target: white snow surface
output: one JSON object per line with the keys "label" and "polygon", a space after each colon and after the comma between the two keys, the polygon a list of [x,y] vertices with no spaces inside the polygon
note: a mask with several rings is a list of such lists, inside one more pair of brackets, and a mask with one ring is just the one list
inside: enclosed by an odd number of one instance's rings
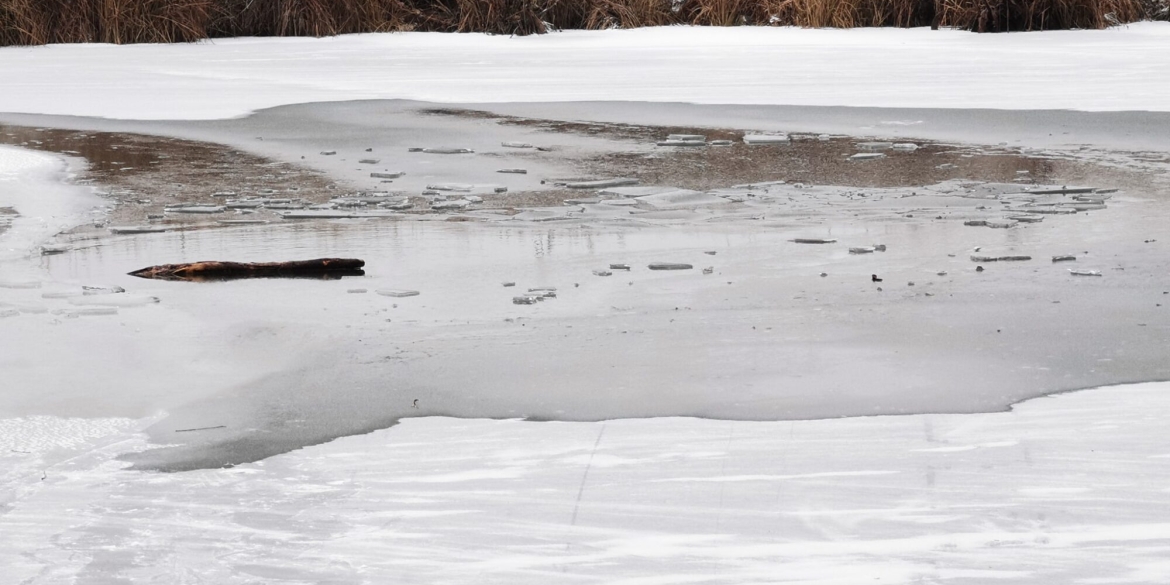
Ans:
{"label": "white snow surface", "polygon": [[847,30],[762,27],[668,27],[627,30],[573,31],[524,37],[471,34],[399,33],[350,35],[330,38],[245,38],[172,45],[66,45],[0,48],[0,69],[6,90],[0,93],[0,112],[73,115],[129,119],[214,119],[240,116],[258,109],[294,103],[395,98],[454,103],[590,101],[638,101],[725,104],[823,105],[918,108],[1068,109],[1096,111],[1170,111],[1170,22],[1134,24],[1101,31],[1063,31],[983,35],[953,30],[863,28]]}
{"label": "white snow surface", "polygon": [[[922,415],[752,423],[681,418],[568,423],[417,418],[367,435],[353,436],[234,468],[163,474],[128,472],[113,456],[145,444],[127,421],[95,421],[80,426],[87,446],[63,453],[0,451],[0,565],[8,582],[32,584],[73,582],[298,583],[569,583],[1032,584],[1165,583],[1170,581],[1170,505],[1170,446],[1163,431],[1170,408],[1170,383],[1151,383],[1050,396],[1019,404],[1010,412],[967,415]],[[10,436],[53,435],[76,424],[36,417],[1,422],[0,445],[26,445]]]}

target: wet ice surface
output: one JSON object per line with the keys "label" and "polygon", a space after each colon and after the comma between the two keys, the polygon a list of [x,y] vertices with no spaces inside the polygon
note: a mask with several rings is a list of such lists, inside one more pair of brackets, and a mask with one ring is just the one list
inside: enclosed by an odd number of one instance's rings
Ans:
{"label": "wet ice surface", "polygon": [[[250,461],[339,437],[390,426],[403,417],[434,415],[545,420],[585,420],[669,416],[767,420],[896,413],[995,411],[1021,399],[1058,390],[1170,377],[1161,280],[1167,261],[1155,245],[1129,239],[1101,226],[1121,222],[1136,234],[1164,229],[1143,198],[1120,194],[1106,209],[1002,229],[962,226],[962,218],[1003,213],[991,187],[958,197],[945,186],[916,192],[774,185],[738,191],[742,204],[666,212],[622,209],[623,219],[536,223],[514,218],[482,223],[383,220],[318,222],[110,238],[102,246],[44,258],[53,280],[121,285],[138,298],[160,298],[162,303],[121,309],[116,317],[45,329],[52,316],[20,318],[19,333],[36,342],[13,350],[18,365],[9,376],[19,384],[42,383],[48,366],[32,358],[44,343],[86,376],[118,385],[118,395],[84,413],[139,417],[165,408],[171,415],[149,431],[156,442],[180,445],[132,457],[140,466],[181,469]],[[285,280],[202,284],[141,282],[124,274],[146,265],[217,258],[246,261],[354,256],[366,260],[367,276],[336,281]],[[37,414],[84,389],[81,374],[56,376],[42,394],[0,397],[4,409]],[[1108,278],[1077,279],[1047,258],[1070,250],[1087,251],[1077,268],[1104,270]],[[998,262],[979,273],[970,258],[977,247],[988,254],[1027,254],[1046,261]],[[513,304],[517,291],[557,286],[557,298],[530,305]],[[146,352],[129,379],[115,363],[134,352]],[[651,263],[687,263],[706,270],[650,271]],[[356,289],[418,292],[419,296],[354,295]],[[599,279],[593,272],[626,263],[633,268]],[[790,239],[836,239],[836,243],[807,247]],[[216,432],[173,434],[176,429],[221,426]],[[834,207],[857,210],[856,218],[823,212]],[[880,245],[887,251],[849,254]]]}
{"label": "wet ice surface", "polygon": [[[733,583],[787,581],[822,585],[867,582],[906,584],[1163,583],[1170,575],[1165,553],[1170,543],[1170,448],[1163,439],[1165,417],[1170,414],[1170,387],[1162,383],[1092,390],[1036,399],[1005,413],[854,418],[841,420],[744,423],[678,418],[549,424],[429,417],[229,469],[150,475],[121,469],[117,452],[144,448],[144,437],[133,432],[151,421],[25,418],[0,422],[0,447],[17,446],[21,452],[0,448],[0,565],[15,583],[191,581],[231,584],[270,582],[362,584],[395,582],[494,583]],[[65,445],[52,437],[65,431],[77,437]]]}

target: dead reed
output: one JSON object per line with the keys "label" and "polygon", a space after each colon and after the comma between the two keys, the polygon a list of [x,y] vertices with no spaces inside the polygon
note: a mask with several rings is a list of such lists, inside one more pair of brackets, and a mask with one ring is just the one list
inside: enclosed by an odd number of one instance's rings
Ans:
{"label": "dead reed", "polygon": [[236,36],[326,36],[346,33],[400,31],[484,32],[498,34],[532,34],[554,29],[605,29],[684,24],[711,26],[760,25],[790,25],[806,27],[927,26],[955,27],[980,32],[1018,31],[1104,27],[1149,18],[1166,18],[1166,0],[0,0],[0,45],[29,45],[78,42],[141,43],[189,42],[205,38]]}

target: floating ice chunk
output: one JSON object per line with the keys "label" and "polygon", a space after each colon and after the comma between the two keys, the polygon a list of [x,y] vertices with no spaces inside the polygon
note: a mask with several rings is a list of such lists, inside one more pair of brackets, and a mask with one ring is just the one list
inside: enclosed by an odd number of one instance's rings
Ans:
{"label": "floating ice chunk", "polygon": [[709,205],[726,204],[726,199],[705,193],[683,189],[640,197],[635,200],[642,204],[658,209],[683,208]]}
{"label": "floating ice chunk", "polygon": [[213,214],[222,213],[226,210],[226,206],[183,206],[181,207],[168,207],[163,210],[169,213],[192,214]]}
{"label": "floating ice chunk", "polygon": [[366,158],[368,159],[362,159],[358,160],[359,164],[377,164],[381,161],[378,159],[370,159]]}
{"label": "floating ice chunk", "polygon": [[534,148],[534,145],[528,143],[520,142],[502,142],[501,146],[509,148],[527,149]]}
{"label": "floating ice chunk", "polygon": [[351,219],[374,218],[395,217],[400,215],[389,211],[381,211],[377,210],[365,211],[350,211],[338,209],[334,210],[328,209],[314,210],[290,211],[281,214],[280,218],[289,220],[308,219]]}
{"label": "floating ice chunk", "polygon": [[443,201],[437,201],[431,204],[431,210],[458,210],[467,208],[470,204],[470,202],[466,200],[460,199],[461,200]]}
{"label": "floating ice chunk", "polygon": [[697,141],[701,142],[706,140],[706,135],[684,134],[671,134],[667,136],[667,140],[686,141]]}
{"label": "floating ice chunk", "polygon": [[1098,189],[1091,187],[1075,187],[1059,186],[1057,187],[1040,187],[1026,190],[1027,193],[1036,195],[1053,194],[1072,194],[1093,193]]}
{"label": "floating ice chunk", "polygon": [[326,156],[330,156],[335,155],[338,153],[335,151],[332,150],[328,151],[321,151],[320,154]]}
{"label": "floating ice chunk", "polygon": [[541,299],[538,297],[524,295],[526,296],[515,296],[512,300],[513,304],[522,305],[532,305],[537,303]]}
{"label": "floating ice chunk", "polygon": [[513,287],[517,284],[516,283],[512,281],[507,281],[509,282],[503,282],[502,285],[504,287]]}
{"label": "floating ice chunk", "polygon": [[1032,259],[1032,256],[1022,255],[1004,255],[1000,256],[980,255],[971,255],[970,257],[971,261],[978,262],[997,262],[1020,261],[1028,261]]}
{"label": "floating ice chunk", "polygon": [[721,139],[719,140],[713,140],[708,143],[709,146],[730,146],[734,144],[732,140]]}
{"label": "floating ice chunk", "polygon": [[707,267],[702,269],[702,274],[707,275],[713,274],[714,268],[712,267]]}
{"label": "floating ice chunk", "polygon": [[656,143],[657,146],[668,147],[702,147],[707,145],[705,141],[679,140],[666,140],[664,141],[660,141]]}
{"label": "floating ice chunk", "polygon": [[1069,269],[1070,274],[1076,276],[1102,276],[1102,273],[1098,270],[1073,269]]}
{"label": "floating ice chunk", "polygon": [[471,195],[473,196],[467,196],[463,198],[470,203],[482,203],[483,199],[482,197]]}
{"label": "floating ice chunk", "polygon": [[520,168],[503,168],[505,169],[500,169],[496,171],[497,173],[510,174],[527,174],[527,170]]}
{"label": "floating ice chunk", "polygon": [[656,263],[652,263],[648,266],[650,270],[688,270],[693,268],[692,264],[681,263],[657,262]]}
{"label": "floating ice chunk", "polygon": [[636,199],[613,199],[609,200],[602,200],[598,203],[602,205],[619,206],[636,206],[638,202]]}
{"label": "floating ice chunk", "polygon": [[1076,255],[1056,255],[1052,257],[1052,262],[1076,261]]}
{"label": "floating ice chunk", "polygon": [[464,148],[459,148],[440,147],[436,148],[415,148],[409,149],[409,151],[416,152],[421,152],[431,154],[464,154],[473,153],[473,150]]}
{"label": "floating ice chunk", "polygon": [[427,185],[426,189],[430,190],[439,191],[468,192],[474,189],[474,184],[452,183],[443,183],[439,184]]}
{"label": "floating ice chunk", "polygon": [[372,178],[389,179],[394,179],[402,177],[406,173],[399,171],[395,171],[393,172],[371,172],[370,175]]}
{"label": "floating ice chunk", "polygon": [[789,136],[784,134],[773,135],[757,134],[745,134],[743,138],[743,142],[750,145],[759,144],[786,144],[790,142]]}
{"label": "floating ice chunk", "polygon": [[639,181],[633,178],[614,178],[610,179],[604,179],[588,181],[570,182],[565,184],[565,187],[572,189],[602,189],[611,187],[615,187],[631,185],[636,185]]}
{"label": "floating ice chunk", "polygon": [[915,151],[920,147],[914,143],[895,143],[891,146],[894,150],[905,151]]}
{"label": "floating ice chunk", "polygon": [[592,273],[597,276],[607,277],[612,275],[612,272],[608,270],[593,270]]}
{"label": "floating ice chunk", "polygon": [[894,144],[892,142],[880,141],[876,141],[872,142],[867,142],[857,143],[856,147],[861,150],[875,151],[878,150],[885,150],[893,148]]}
{"label": "floating ice chunk", "polygon": [[1018,222],[1023,223],[1038,223],[1043,221],[1043,217],[1039,217],[1034,215],[1025,215],[1021,216],[1009,216],[1008,219]]}
{"label": "floating ice chunk", "polygon": [[378,289],[374,292],[379,295],[397,298],[411,297],[420,295],[419,291],[399,289]]}
{"label": "floating ice chunk", "polygon": [[116,234],[135,234],[158,233],[167,231],[167,227],[155,226],[117,226],[108,228],[111,233]]}
{"label": "floating ice chunk", "polygon": [[850,254],[867,254],[872,253],[876,251],[875,247],[870,246],[868,247],[852,247],[848,250]]}
{"label": "floating ice chunk", "polygon": [[802,244],[828,244],[837,243],[837,239],[817,238],[796,238],[790,241],[795,243]]}
{"label": "floating ice chunk", "polygon": [[853,155],[849,157],[849,160],[854,161],[860,161],[881,159],[886,157],[886,155],[882,153],[870,152],[872,153],[858,153]]}
{"label": "floating ice chunk", "polygon": [[211,197],[221,198],[234,197],[238,194],[234,191],[219,191],[212,193]]}
{"label": "floating ice chunk", "polygon": [[631,267],[627,264],[610,264],[609,267],[612,270],[621,270],[630,271]]}

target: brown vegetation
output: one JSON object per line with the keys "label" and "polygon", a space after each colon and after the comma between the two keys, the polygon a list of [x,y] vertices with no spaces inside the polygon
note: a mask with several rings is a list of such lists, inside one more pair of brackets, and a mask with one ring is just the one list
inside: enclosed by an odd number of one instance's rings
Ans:
{"label": "brown vegetation", "polygon": [[554,29],[602,29],[683,24],[717,26],[750,25],[791,25],[807,27],[912,26],[936,25],[985,32],[1104,27],[1161,15],[1163,0],[0,0],[0,45],[29,45],[77,42],[131,43],[154,42],[185,42],[214,37],[247,36],[325,36],[345,33],[402,31],[483,32],[501,34],[532,34]]}

